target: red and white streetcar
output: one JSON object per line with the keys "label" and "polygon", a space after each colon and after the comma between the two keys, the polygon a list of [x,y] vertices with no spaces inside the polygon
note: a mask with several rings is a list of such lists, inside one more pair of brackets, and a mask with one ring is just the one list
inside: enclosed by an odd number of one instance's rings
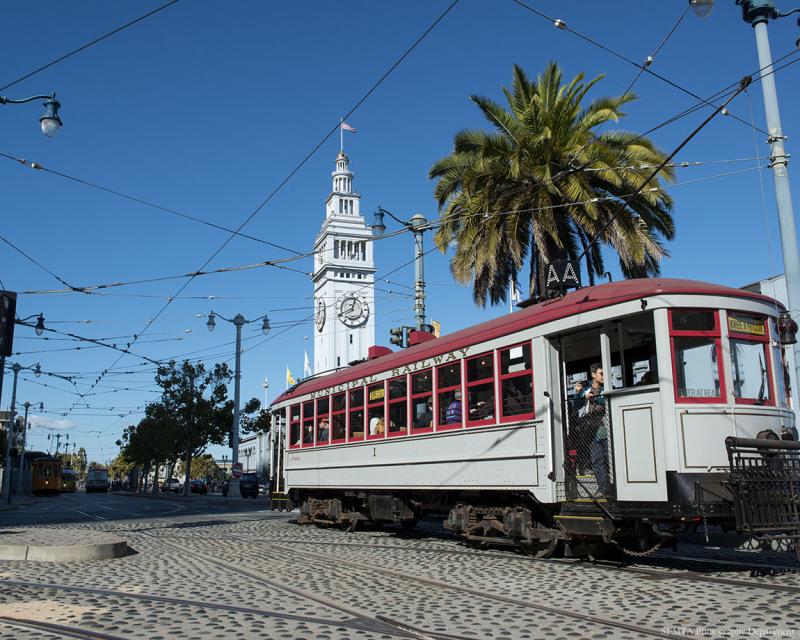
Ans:
{"label": "red and white streetcar", "polygon": [[273,491],[301,508],[300,522],[333,524],[353,529],[360,520],[414,524],[423,513],[447,513],[446,526],[474,543],[511,543],[539,556],[551,555],[562,542],[577,554],[585,542],[607,542],[638,551],[665,541],[699,520],[734,527],[757,538],[800,538],[800,445],[788,391],[783,345],[793,341],[796,327],[777,301],[756,293],[700,282],[670,279],[638,279],[584,288],[440,338],[418,333],[419,344],[398,352],[373,347],[369,360],[328,375],[304,380],[273,402]]}

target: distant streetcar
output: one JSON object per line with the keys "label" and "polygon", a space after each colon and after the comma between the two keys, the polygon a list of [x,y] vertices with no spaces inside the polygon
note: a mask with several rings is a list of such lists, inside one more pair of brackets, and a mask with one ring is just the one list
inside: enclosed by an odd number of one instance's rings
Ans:
{"label": "distant streetcar", "polygon": [[62,488],[62,460],[51,456],[42,456],[34,459],[31,463],[32,479],[32,490],[35,495],[43,495],[60,493]]}
{"label": "distant streetcar", "polygon": [[63,469],[62,474],[62,478],[61,491],[64,492],[72,493],[76,491],[78,476],[77,472],[72,469]]}
{"label": "distant streetcar", "polygon": [[423,343],[395,353],[373,348],[374,359],[296,385],[273,401],[273,449],[279,452],[273,465],[272,489],[301,508],[301,523],[325,523],[354,528],[359,521],[398,522],[411,526],[426,512],[448,513],[445,526],[476,544],[515,544],[536,555],[549,556],[563,543],[579,554],[587,542],[604,542],[632,550],[650,549],[700,521],[729,526],[760,539],[800,539],[800,444],[790,403],[783,345],[794,341],[796,327],[778,301],[752,292],[687,280],[639,279],[584,288],[438,339],[425,334]]}

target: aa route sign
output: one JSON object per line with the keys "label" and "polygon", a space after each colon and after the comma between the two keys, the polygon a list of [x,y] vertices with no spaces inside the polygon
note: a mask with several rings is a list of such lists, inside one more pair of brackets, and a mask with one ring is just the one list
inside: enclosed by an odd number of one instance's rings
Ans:
{"label": "aa route sign", "polygon": [[580,266],[577,261],[567,260],[556,260],[547,265],[547,271],[546,288],[549,290],[563,290],[571,288],[580,288],[581,284],[580,279]]}
{"label": "aa route sign", "polygon": [[241,478],[243,471],[243,466],[241,462],[237,462],[232,464],[231,470],[234,478]]}

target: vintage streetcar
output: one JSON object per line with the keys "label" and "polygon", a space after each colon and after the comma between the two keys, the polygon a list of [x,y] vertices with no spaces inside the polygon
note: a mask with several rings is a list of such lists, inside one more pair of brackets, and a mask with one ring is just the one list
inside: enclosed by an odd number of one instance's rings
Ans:
{"label": "vintage streetcar", "polygon": [[423,514],[446,513],[445,526],[475,544],[511,544],[544,558],[563,545],[568,553],[585,553],[596,542],[636,552],[653,548],[701,522],[734,529],[758,539],[796,542],[800,534],[800,449],[790,397],[784,345],[793,342],[796,328],[780,302],[753,292],[688,280],[640,279],[583,288],[443,337],[415,333],[416,345],[398,352],[373,346],[368,360],[330,374],[303,380],[273,402],[273,503],[300,507],[299,523],[330,524],[353,530],[359,521],[398,522],[411,528]]}
{"label": "vintage streetcar", "polygon": [[47,455],[34,458],[31,464],[32,482],[32,493],[36,496],[61,493],[62,488],[62,475],[63,463],[58,457]]}

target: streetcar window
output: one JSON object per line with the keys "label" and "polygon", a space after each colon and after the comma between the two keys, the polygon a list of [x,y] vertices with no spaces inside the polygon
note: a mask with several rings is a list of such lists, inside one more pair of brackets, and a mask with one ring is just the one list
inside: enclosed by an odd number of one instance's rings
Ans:
{"label": "streetcar window", "polygon": [[332,414],[331,418],[332,428],[332,441],[337,442],[344,441],[346,437],[346,393],[341,393],[333,396],[332,403]]}
{"label": "streetcar window", "polygon": [[437,426],[441,428],[454,428],[462,426],[463,420],[462,411],[461,368],[461,363],[457,363],[437,367],[437,401],[438,405]]}
{"label": "streetcar window", "polygon": [[671,310],[670,323],[675,384],[675,396],[677,402],[723,402],[725,391],[721,365],[721,349],[718,316],[717,312],[709,310]]}
{"label": "streetcar window", "polygon": [[317,399],[317,414],[316,437],[316,443],[322,445],[328,444],[330,439],[330,421],[329,410],[330,402],[328,397],[326,397]]}
{"label": "streetcar window", "polygon": [[652,311],[626,317],[612,324],[607,330],[611,349],[611,386],[615,389],[634,386],[643,386],[658,383],[658,377],[654,321]]}
{"label": "streetcar window", "polygon": [[350,408],[349,415],[349,438],[352,440],[364,439],[364,388],[360,387],[349,392],[349,404]]}
{"label": "streetcar window", "polygon": [[681,400],[702,399],[714,399],[721,400],[721,383],[718,364],[718,340],[712,337],[697,336],[699,337],[673,337],[677,397]]}
{"label": "streetcar window", "polygon": [[495,404],[494,383],[494,354],[490,352],[467,360],[467,388],[468,410],[468,424],[484,424],[493,420]]}
{"label": "streetcar window", "polygon": [[534,411],[533,406],[533,385],[531,355],[531,345],[527,343],[506,349],[500,351],[500,379],[502,403],[502,418],[518,418],[522,416],[532,416]]}
{"label": "streetcar window", "polygon": [[695,332],[712,332],[716,330],[716,316],[715,312],[708,310],[678,310],[671,313],[671,327],[674,332],[684,331]]}
{"label": "streetcar window", "polygon": [[302,414],[303,418],[302,422],[303,426],[302,435],[302,445],[309,445],[313,444],[314,438],[314,432],[313,428],[314,422],[314,412],[313,401],[303,402]]}
{"label": "streetcar window", "polygon": [[376,438],[383,437],[386,431],[385,420],[385,390],[384,383],[367,386],[367,396],[368,438]]}
{"label": "streetcar window", "polygon": [[299,403],[290,407],[290,422],[289,445],[291,447],[296,447],[301,445],[301,432],[300,411],[301,407]]}
{"label": "streetcar window", "polygon": [[757,404],[774,404],[772,400],[770,368],[770,353],[765,320],[759,317],[751,317],[728,313],[728,320],[732,373],[732,389],[737,402]]}
{"label": "streetcar window", "polygon": [[412,430],[417,431],[431,429],[433,424],[432,370],[428,370],[417,373],[411,375],[411,400],[412,422]]}
{"label": "streetcar window", "polygon": [[407,433],[407,381],[405,376],[389,380],[389,414],[388,435],[401,435]]}

